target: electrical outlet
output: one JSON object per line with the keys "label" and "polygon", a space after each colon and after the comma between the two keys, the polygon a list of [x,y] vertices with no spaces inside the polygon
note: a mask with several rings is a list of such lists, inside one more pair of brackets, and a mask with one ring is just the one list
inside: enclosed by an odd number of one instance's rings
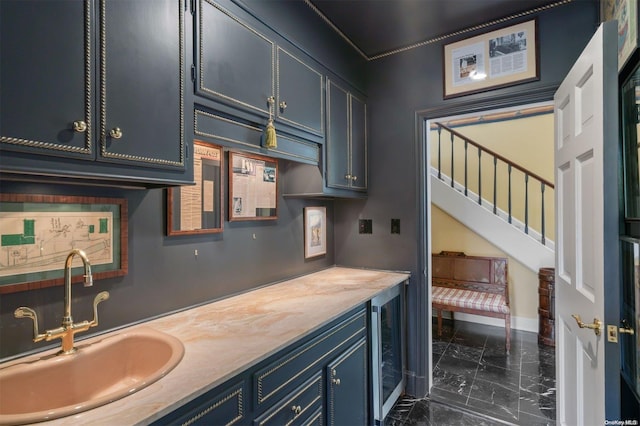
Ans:
{"label": "electrical outlet", "polygon": [[391,234],[400,234],[400,219],[396,219],[392,218],[391,221]]}
{"label": "electrical outlet", "polygon": [[359,222],[359,233],[362,234],[372,234],[372,220],[370,219],[360,219]]}

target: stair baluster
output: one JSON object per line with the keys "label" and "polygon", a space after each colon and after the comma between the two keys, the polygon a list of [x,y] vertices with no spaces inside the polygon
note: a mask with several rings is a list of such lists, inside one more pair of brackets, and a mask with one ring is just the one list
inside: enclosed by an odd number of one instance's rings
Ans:
{"label": "stair baluster", "polygon": [[540,182],[540,206],[541,210],[540,225],[540,241],[544,246],[546,242],[545,193],[547,187],[554,189],[554,185],[550,182],[499,154],[488,149],[441,123],[434,123],[437,127],[438,137],[438,179],[444,180],[442,176],[442,146],[441,139],[443,130],[450,132],[450,147],[451,151],[450,170],[450,186],[455,189],[455,178],[454,174],[455,164],[455,139],[459,138],[464,144],[464,195],[469,197],[469,162],[468,153],[469,145],[476,146],[478,154],[478,166],[477,201],[479,205],[483,205],[482,192],[482,161],[483,153],[491,156],[493,163],[493,204],[492,208],[493,214],[499,216],[501,211],[498,207],[498,161],[507,164],[507,221],[513,225],[513,215],[512,206],[513,202],[512,179],[513,168],[524,175],[524,233],[529,235],[529,217],[530,213],[529,196],[529,179],[531,178]]}

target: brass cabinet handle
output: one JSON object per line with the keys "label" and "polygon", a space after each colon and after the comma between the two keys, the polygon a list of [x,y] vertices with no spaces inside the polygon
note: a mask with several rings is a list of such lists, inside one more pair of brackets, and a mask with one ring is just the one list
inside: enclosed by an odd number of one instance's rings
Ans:
{"label": "brass cabinet handle", "polygon": [[332,378],[332,383],[336,385],[336,386],[340,386],[341,382],[339,378],[334,378],[333,380]]}
{"label": "brass cabinet handle", "polygon": [[111,129],[109,133],[109,135],[111,138],[118,139],[122,138],[123,134],[121,129],[118,127],[114,127],[116,128]]}
{"label": "brass cabinet handle", "polygon": [[72,125],[73,129],[75,132],[82,133],[86,131],[87,130],[87,126],[86,122],[82,121],[74,121]]}
{"label": "brass cabinet handle", "polygon": [[572,316],[576,321],[579,327],[580,328],[584,328],[593,329],[596,336],[599,336],[601,333],[602,323],[599,319],[595,318],[594,317],[594,322],[590,324],[584,323],[581,319],[580,315],[573,314]]}

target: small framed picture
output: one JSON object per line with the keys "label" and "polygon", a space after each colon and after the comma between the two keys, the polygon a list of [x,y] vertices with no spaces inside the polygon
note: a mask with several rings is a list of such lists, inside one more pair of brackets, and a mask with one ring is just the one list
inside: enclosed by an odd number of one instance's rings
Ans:
{"label": "small framed picture", "polygon": [[305,259],[326,254],[327,248],[326,236],[327,234],[326,211],[326,207],[304,207],[304,249]]}

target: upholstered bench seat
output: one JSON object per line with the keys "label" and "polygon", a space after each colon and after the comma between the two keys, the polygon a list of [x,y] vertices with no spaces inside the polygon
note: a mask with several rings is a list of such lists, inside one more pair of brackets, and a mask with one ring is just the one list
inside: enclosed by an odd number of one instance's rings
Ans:
{"label": "upholstered bench seat", "polygon": [[433,303],[459,308],[506,314],[511,312],[502,294],[489,293],[469,290],[440,287],[432,287],[432,299]]}
{"label": "upholstered bench seat", "polygon": [[432,306],[437,317],[438,335],[442,335],[442,311],[450,311],[452,320],[455,312],[505,319],[505,349],[509,354],[510,346],[510,316],[507,265],[507,258],[491,257],[468,256],[461,252],[445,252],[432,255]]}

